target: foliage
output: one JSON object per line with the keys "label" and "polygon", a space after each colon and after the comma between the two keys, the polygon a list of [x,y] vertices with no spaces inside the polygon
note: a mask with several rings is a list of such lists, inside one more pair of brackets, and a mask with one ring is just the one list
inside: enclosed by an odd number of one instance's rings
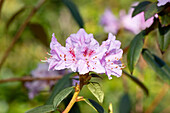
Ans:
{"label": "foliage", "polygon": [[[130,75],[125,68],[123,71],[122,79],[114,77],[110,81],[102,77],[106,74],[109,78],[114,73],[108,74],[110,68],[107,68],[107,72],[105,74],[100,74],[89,69],[87,73],[84,74],[76,72],[64,75],[48,92],[43,92],[33,100],[28,99],[26,94],[27,92],[21,83],[5,83],[5,79],[15,77],[14,79],[7,79],[11,82],[16,80],[16,77],[24,77],[23,79],[17,79],[23,82],[30,80],[26,77],[39,61],[38,60],[44,56],[45,51],[49,51],[49,47],[50,45],[48,36],[54,32],[56,32],[58,41],[64,44],[66,36],[80,28],[86,28],[88,32],[93,32],[98,35],[99,40],[106,40],[104,43],[109,41],[105,39],[105,34],[99,34],[103,31],[97,26],[98,22],[97,18],[103,9],[100,9],[105,2],[99,1],[102,3],[86,1],[76,2],[76,0],[57,0],[49,1],[41,0],[37,3],[33,2],[30,4],[37,4],[32,8],[28,9],[30,3],[27,1],[19,3],[22,4],[14,11],[12,11],[8,14],[4,14],[4,0],[0,1],[0,13],[1,15],[0,20],[3,24],[0,27],[0,34],[2,34],[0,49],[2,59],[0,62],[0,67],[1,71],[0,76],[0,83],[4,83],[0,87],[3,90],[0,93],[0,106],[1,102],[5,107],[0,112],[8,113],[17,112],[35,113],[58,112],[74,112],[76,106],[78,110],[77,112],[95,112],[104,113],[108,111],[109,113],[116,112],[122,113],[139,112],[134,109],[143,98],[144,110],[149,110],[152,108],[157,112],[163,111],[168,104],[168,99],[165,95],[167,90],[163,90],[158,96],[155,96],[161,88],[162,84],[170,84],[170,73],[168,52],[170,43],[170,23],[169,8],[170,2],[158,7],[158,2],[144,1],[133,7],[134,10],[131,16],[134,17],[141,13],[144,13],[144,20],[154,18],[151,26],[143,30],[139,33],[135,35],[125,29],[120,27],[117,33],[117,37],[122,41],[122,46],[124,53],[122,60],[128,67]],[[81,83],[76,83],[76,85],[72,87],[72,80],[75,75],[80,77],[76,79]],[[140,87],[144,91],[147,96],[143,95],[135,85]],[[165,96],[164,102],[159,102],[159,97]],[[13,108],[15,104],[22,107],[21,108]],[[153,105],[154,100],[161,105]],[[9,106],[13,110],[6,110]],[[116,63],[122,68],[121,63]],[[109,50],[108,54],[114,52]],[[159,49],[158,50],[155,46],[156,44]],[[147,78],[147,81],[141,80]],[[129,37],[133,37],[131,41]],[[127,47],[128,48],[127,55],[126,52]],[[79,65],[83,67],[83,63]],[[46,60],[51,60],[52,57]],[[90,106],[93,110],[90,111]],[[6,63],[3,62],[7,59]],[[126,47],[123,45],[129,45]],[[108,63],[106,60],[105,64]]]}

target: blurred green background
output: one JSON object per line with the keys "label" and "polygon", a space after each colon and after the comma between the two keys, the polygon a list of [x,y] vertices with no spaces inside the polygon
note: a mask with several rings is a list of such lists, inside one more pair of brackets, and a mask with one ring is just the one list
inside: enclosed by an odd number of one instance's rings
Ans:
{"label": "blurred green background", "polygon": [[[47,46],[50,42],[52,33],[55,33],[57,40],[63,45],[65,44],[65,40],[70,34],[75,33],[80,29],[78,25],[72,16],[69,10],[63,3],[61,0],[47,0],[45,4],[41,7],[33,17],[29,23],[34,23],[39,24],[43,27],[47,36],[47,42],[42,41],[31,31],[31,27],[27,26],[20,38],[10,53],[6,61],[0,71],[0,79],[5,79],[15,77],[21,77],[30,74],[31,70],[35,69],[40,60],[47,56],[45,52],[50,51],[49,47]],[[106,109],[106,112],[110,102],[113,106],[114,113],[118,113],[120,100],[126,91],[129,94],[132,108],[131,113],[141,113],[145,111],[152,103],[156,96],[160,97],[160,91],[166,89],[163,89],[165,85],[156,75],[156,74],[145,62],[141,56],[140,60],[136,66],[134,74],[137,78],[141,80],[149,90],[149,96],[146,96],[141,88],[137,86],[134,82],[125,76],[118,78],[114,76],[112,80],[108,80],[107,76],[102,76],[105,78],[100,81],[105,94],[104,103],[101,105]],[[87,33],[93,33],[96,40],[98,40],[101,44],[102,40],[106,40],[107,34],[103,32],[103,28],[99,25],[100,17],[103,13],[105,9],[109,7],[118,18],[120,9],[125,9],[127,12],[134,0],[72,0],[78,8],[84,22],[84,27]],[[0,26],[0,58],[2,57],[5,51],[10,44],[14,36],[18,30],[20,25],[22,25],[24,21],[27,17],[33,7],[37,4],[38,0],[4,0],[1,11]],[[28,100],[28,92],[23,83],[21,82],[6,83],[0,84],[0,113],[23,113],[28,110],[37,106],[44,104],[49,95],[48,91],[41,93],[32,100]],[[155,39],[151,37],[157,37],[157,30],[147,36],[146,42],[144,46],[151,50],[169,64],[170,64],[170,56],[167,50],[162,57]],[[154,113],[170,113],[170,91],[167,91],[154,110]],[[128,45],[135,35],[127,31],[122,30],[116,37],[122,42],[121,49]],[[86,112],[95,113],[95,111],[84,102],[79,102],[80,107],[82,113],[88,113]],[[93,99],[97,101],[94,96],[90,93],[86,87],[84,87],[80,95],[82,95],[85,97]],[[23,7],[25,8],[23,12],[18,15],[9,23],[10,18]],[[124,54],[122,61],[126,66],[126,54]],[[38,30],[37,33],[42,34]],[[6,27],[8,22],[9,26]],[[151,0],[154,2],[155,0]],[[127,68],[124,69],[128,70]]]}

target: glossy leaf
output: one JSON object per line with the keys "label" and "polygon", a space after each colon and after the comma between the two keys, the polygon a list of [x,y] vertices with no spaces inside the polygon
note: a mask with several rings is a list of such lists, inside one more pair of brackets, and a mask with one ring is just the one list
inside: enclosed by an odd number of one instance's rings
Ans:
{"label": "glossy leaf", "polygon": [[147,95],[149,95],[149,91],[147,87],[137,78],[134,76],[129,74],[124,70],[123,69],[123,73],[127,76],[138,85],[141,87],[146,94]]}
{"label": "glossy leaf", "polygon": [[66,75],[56,83],[54,87],[51,95],[48,99],[46,103],[45,102],[46,105],[53,104],[53,101],[55,97],[60,91],[66,87],[69,87],[70,83],[69,79],[71,78],[69,77],[75,73],[71,73]]}
{"label": "glossy leaf", "polygon": [[128,93],[124,94],[120,100],[119,109],[119,113],[130,113],[131,109],[131,101],[128,94],[126,94]]}
{"label": "glossy leaf", "polygon": [[53,102],[54,107],[57,107],[61,102],[63,100],[73,91],[74,87],[69,87],[64,89],[56,95]]}
{"label": "glossy leaf", "polygon": [[164,9],[163,7],[159,7],[157,6],[157,2],[153,3],[152,3],[148,5],[147,6],[144,12],[145,21],[146,20],[147,20],[153,16],[157,13],[158,13]]}
{"label": "glossy leaf", "polygon": [[158,32],[159,30],[158,35],[158,40],[160,49],[162,53],[165,52],[165,51],[168,47],[170,44],[170,26],[165,27],[161,27],[161,26],[159,23]]}
{"label": "glossy leaf", "polygon": [[[93,109],[95,108],[99,113],[104,113],[104,110],[102,106],[93,100],[89,99],[84,102],[88,103],[91,107],[93,106],[94,107]],[[92,106],[91,105],[92,105]]]}
{"label": "glossy leaf", "polygon": [[170,69],[168,65],[162,60],[158,57],[153,54],[151,54],[149,50],[145,49],[143,49],[142,52],[142,54],[146,62],[150,65],[160,78],[161,78],[166,82],[170,84]]}
{"label": "glossy leaf", "polygon": [[62,0],[63,3],[67,6],[71,13],[74,18],[78,24],[80,28],[83,28],[84,27],[84,23],[81,16],[80,15],[80,14],[77,7],[76,6],[71,0]]}
{"label": "glossy leaf", "polygon": [[24,12],[26,8],[24,7],[22,7],[22,8],[17,11],[17,12],[13,14],[11,18],[7,21],[6,28],[7,31],[8,29],[11,24],[17,17],[18,16],[23,12]]}
{"label": "glossy leaf", "polygon": [[170,25],[170,8],[168,4],[164,6],[166,8],[164,10],[160,12],[158,16],[162,26],[166,26]]}
{"label": "glossy leaf", "polygon": [[45,105],[37,107],[25,112],[26,113],[45,113],[49,112],[54,111],[54,109],[53,105]]}
{"label": "glossy leaf", "polygon": [[29,25],[28,25],[31,31],[34,35],[36,39],[37,39],[43,44],[48,47],[49,47],[49,45],[48,38],[46,32],[43,27],[43,26],[37,23],[29,23]]}
{"label": "glossy leaf", "polygon": [[131,73],[133,73],[134,67],[138,60],[141,52],[142,51],[143,43],[144,45],[143,40],[145,36],[145,31],[141,31],[139,34],[137,34],[131,42],[130,45],[127,55],[127,59],[128,67]]}
{"label": "glossy leaf", "polygon": [[140,13],[144,11],[147,6],[147,5],[151,3],[150,1],[142,1],[144,2],[140,2],[135,8],[132,14],[132,18],[133,17]]}
{"label": "glossy leaf", "polygon": [[103,92],[101,87],[99,83],[95,82],[90,82],[87,86],[88,88],[92,93],[98,100],[101,104],[102,103],[104,98],[104,92]]}

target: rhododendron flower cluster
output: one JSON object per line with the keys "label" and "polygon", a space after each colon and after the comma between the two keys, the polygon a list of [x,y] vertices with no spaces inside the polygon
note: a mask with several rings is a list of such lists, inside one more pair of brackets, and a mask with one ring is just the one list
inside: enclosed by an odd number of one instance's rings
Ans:
{"label": "rhododendron flower cluster", "polygon": [[[144,12],[139,13],[139,14],[134,17],[132,17],[132,14],[134,10],[134,8],[131,8],[128,13],[127,15],[125,12],[125,10],[122,10],[119,12],[120,14],[119,20],[115,17],[111,10],[107,9],[106,9],[104,13],[101,17],[100,24],[101,22],[101,26],[103,26],[106,33],[107,32],[112,32],[114,34],[118,34],[116,33],[120,30],[119,29],[123,28],[130,31],[135,34],[137,34],[142,30],[143,30],[148,27],[150,27],[153,22],[154,17],[152,17],[146,21],[145,22],[144,16]],[[137,5],[139,3],[135,3],[131,6]]]}
{"label": "rhododendron flower cluster", "polygon": [[98,42],[94,39],[93,34],[87,34],[84,29],[80,29],[76,34],[72,34],[67,38],[65,47],[60,44],[55,37],[53,33],[52,38],[52,40],[50,44],[51,51],[50,52],[51,57],[45,60],[49,63],[49,70],[59,70],[67,68],[71,69],[73,72],[77,72],[81,75],[81,74],[85,74],[91,71],[98,73],[106,73],[111,80],[111,75],[116,75],[114,76],[120,77],[122,73],[122,69],[123,67],[121,62],[120,59],[121,58],[123,53],[122,49],[120,49],[121,42],[117,40],[115,36],[113,36],[110,32],[109,35],[108,40],[104,41],[101,46],[100,46]]}
{"label": "rhododendron flower cluster", "polygon": [[[47,89],[49,90],[49,88],[53,86],[56,82],[57,81],[51,80],[49,81],[43,80],[39,81],[27,82],[26,81],[25,86],[29,91],[28,95],[30,99],[33,99],[38,93]],[[49,67],[48,63],[42,64],[42,63],[37,65],[39,66],[34,70],[31,73],[32,77],[36,78],[39,77],[54,77],[58,75],[62,75],[67,73],[68,72],[64,70],[58,71],[48,71],[48,65]]]}

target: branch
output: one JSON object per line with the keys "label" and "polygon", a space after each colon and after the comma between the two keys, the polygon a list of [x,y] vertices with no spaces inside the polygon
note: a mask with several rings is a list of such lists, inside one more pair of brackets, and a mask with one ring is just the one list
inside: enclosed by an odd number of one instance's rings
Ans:
{"label": "branch", "polygon": [[161,91],[160,91],[154,99],[151,104],[147,109],[145,112],[146,113],[152,113],[157,106],[163,98],[165,95],[165,93],[166,95],[169,89],[169,86],[166,84],[164,84]]}
{"label": "branch", "polygon": [[20,27],[18,31],[14,37],[12,38],[13,40],[10,45],[7,49],[2,57],[1,61],[0,62],[0,70],[2,66],[3,65],[10,52],[14,46],[16,42],[17,42],[21,35],[24,30],[28,24],[31,19],[37,11],[43,4],[43,2],[44,4],[46,0],[40,0],[38,4],[36,4],[38,5],[34,7],[26,19]]}
{"label": "branch", "polygon": [[30,77],[26,76],[28,77],[16,78],[12,78],[1,80],[0,79],[0,83],[13,82],[24,82],[29,81],[42,80],[48,80],[46,81],[51,80],[58,80],[62,78],[64,76],[62,75],[58,75],[60,76],[50,77],[39,77],[33,78],[35,77]]}
{"label": "branch", "polygon": [[1,12],[4,1],[5,0],[0,0],[0,19],[1,17]]}

